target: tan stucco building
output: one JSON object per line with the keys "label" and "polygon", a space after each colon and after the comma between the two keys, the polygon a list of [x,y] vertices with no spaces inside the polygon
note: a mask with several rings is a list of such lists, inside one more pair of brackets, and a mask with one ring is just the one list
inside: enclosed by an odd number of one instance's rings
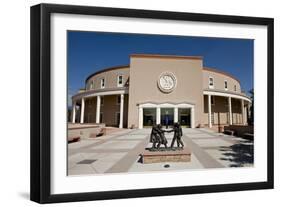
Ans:
{"label": "tan stucco building", "polygon": [[175,122],[179,122],[183,126],[194,128],[206,126],[237,124],[246,125],[249,108],[251,101],[241,90],[240,82],[233,76],[217,69],[203,67],[203,61],[202,57],[194,56],[178,56],[162,55],[134,54],[130,56],[130,65],[107,68],[90,75],[86,80],[85,85],[85,89],[80,91],[72,97],[73,104],[72,115],[72,122],[87,123],[104,123],[108,126],[112,126],[134,128],[140,128],[152,126],[154,124],[170,125]]}

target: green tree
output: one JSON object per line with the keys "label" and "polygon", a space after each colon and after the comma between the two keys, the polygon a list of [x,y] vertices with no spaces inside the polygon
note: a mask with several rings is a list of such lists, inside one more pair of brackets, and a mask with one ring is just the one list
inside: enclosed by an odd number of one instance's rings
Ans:
{"label": "green tree", "polygon": [[248,124],[251,125],[255,124],[254,123],[254,89],[250,89],[252,90],[249,90],[250,97],[252,101],[250,109]]}

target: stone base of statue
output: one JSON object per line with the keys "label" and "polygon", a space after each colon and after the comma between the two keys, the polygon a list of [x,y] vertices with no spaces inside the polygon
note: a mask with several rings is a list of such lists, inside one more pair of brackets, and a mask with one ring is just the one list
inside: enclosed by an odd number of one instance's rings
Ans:
{"label": "stone base of statue", "polygon": [[167,162],[190,162],[191,160],[191,153],[188,149],[184,148],[185,149],[179,148],[161,148],[159,149],[145,149],[145,150],[141,155],[141,162],[144,164],[156,163]]}

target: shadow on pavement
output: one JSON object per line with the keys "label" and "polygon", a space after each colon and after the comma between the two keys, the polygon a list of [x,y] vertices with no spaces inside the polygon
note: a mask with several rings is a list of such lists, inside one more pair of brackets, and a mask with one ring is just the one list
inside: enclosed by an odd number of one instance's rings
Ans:
{"label": "shadow on pavement", "polygon": [[247,140],[249,141],[241,141],[240,143],[232,145],[228,147],[223,147],[225,146],[220,147],[220,151],[221,151],[225,152],[221,154],[224,156],[219,159],[221,160],[232,162],[229,165],[229,167],[242,167],[249,164],[253,164],[254,162],[254,148],[253,141]]}

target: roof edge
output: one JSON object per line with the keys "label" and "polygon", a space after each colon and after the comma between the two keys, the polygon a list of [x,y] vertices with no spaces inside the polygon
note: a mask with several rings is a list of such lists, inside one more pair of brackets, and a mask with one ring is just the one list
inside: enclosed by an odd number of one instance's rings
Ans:
{"label": "roof edge", "polygon": [[131,66],[129,65],[118,65],[120,66],[116,66],[105,68],[101,70],[95,72],[90,75],[86,78],[85,82],[86,84],[88,80],[92,77],[98,74],[109,71],[122,68],[128,68]]}
{"label": "roof edge", "polygon": [[[181,56],[161,55],[143,54],[131,54],[130,57],[141,57],[160,58],[169,58],[192,59],[202,59],[202,57],[200,56]],[[128,64],[126,65],[122,65],[105,68],[101,70],[95,72],[90,75],[86,78],[85,83],[92,77],[98,74],[109,71],[117,69],[125,68],[129,68],[131,66]],[[230,77],[237,81],[241,86],[240,80],[231,74],[227,72],[225,72],[216,68],[210,67],[203,67],[203,70],[217,73],[225,75]]]}
{"label": "roof edge", "polygon": [[207,67],[203,67],[203,70],[217,73],[225,75],[230,77],[239,82],[240,86],[241,86],[240,80],[231,74],[227,72],[225,72],[216,68]]}
{"label": "roof edge", "polygon": [[201,56],[190,56],[174,55],[170,55],[154,54],[131,54],[130,57],[138,57],[153,58],[165,58],[180,59],[196,59],[201,60],[204,58]]}

